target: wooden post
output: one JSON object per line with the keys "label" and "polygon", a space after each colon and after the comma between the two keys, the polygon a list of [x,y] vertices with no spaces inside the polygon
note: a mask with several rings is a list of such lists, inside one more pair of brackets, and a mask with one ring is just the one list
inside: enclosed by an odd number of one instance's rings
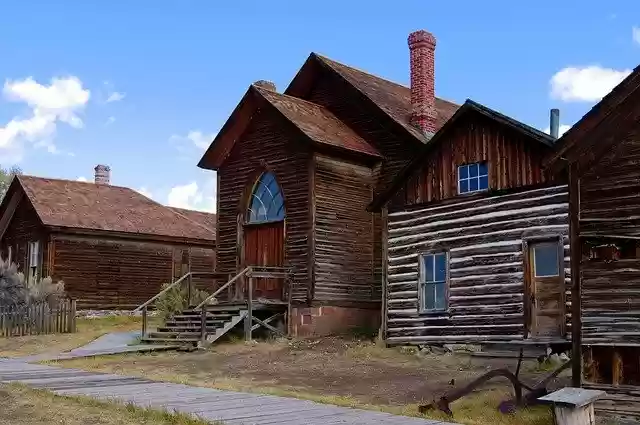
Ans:
{"label": "wooden post", "polygon": [[571,286],[572,350],[571,358],[572,360],[572,385],[575,387],[580,387],[582,383],[582,343],[581,296],[580,268],[582,257],[579,223],[580,205],[580,184],[578,176],[576,163],[572,163],[569,168],[569,210],[570,250]]}
{"label": "wooden post", "polygon": [[252,341],[252,326],[253,322],[252,317],[252,302],[253,282],[253,278],[249,274],[248,283],[248,289],[247,308],[248,306],[247,314],[244,325],[245,329],[245,341]]}
{"label": "wooden post", "polygon": [[74,334],[77,330],[76,317],[76,313],[77,307],[75,298],[71,300],[72,316],[72,331]]}
{"label": "wooden post", "polygon": [[192,276],[190,270],[187,278],[188,282],[188,293],[187,297],[188,299],[187,308],[191,307],[192,291]]}
{"label": "wooden post", "polygon": [[206,305],[203,305],[201,309],[201,336],[200,334],[201,345],[204,345],[206,338],[207,331],[206,328],[206,324],[207,314]]}
{"label": "wooden post", "polygon": [[145,337],[147,332],[147,306],[145,306],[143,307],[142,316],[142,337]]}

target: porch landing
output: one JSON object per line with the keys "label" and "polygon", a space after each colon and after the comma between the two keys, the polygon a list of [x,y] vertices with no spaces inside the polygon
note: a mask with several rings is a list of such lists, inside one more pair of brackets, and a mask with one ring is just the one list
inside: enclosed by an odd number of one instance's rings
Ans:
{"label": "porch landing", "polygon": [[116,401],[134,404],[141,407],[149,407],[196,415],[206,420],[218,420],[227,425],[260,425],[264,424],[307,425],[357,424],[362,425],[380,424],[403,425],[457,425],[440,421],[392,415],[387,413],[354,409],[322,404],[304,400],[265,395],[217,390],[164,382],[153,381],[141,378],[98,373],[74,369],[66,369],[43,365],[26,363],[16,360],[0,360],[0,383],[18,382],[34,388],[46,389],[59,395],[78,396],[85,396],[108,401]]}

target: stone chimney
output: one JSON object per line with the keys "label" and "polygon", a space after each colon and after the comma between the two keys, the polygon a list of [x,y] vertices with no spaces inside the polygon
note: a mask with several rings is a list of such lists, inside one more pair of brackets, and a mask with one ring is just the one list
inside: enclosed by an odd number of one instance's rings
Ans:
{"label": "stone chimney", "polygon": [[427,136],[433,135],[436,131],[436,122],[437,114],[435,106],[435,55],[436,39],[432,34],[424,30],[420,30],[410,34],[408,38],[408,42],[410,53],[410,77],[411,99],[412,112],[411,113],[411,123],[416,127],[423,131]]}
{"label": "stone chimney", "polygon": [[257,87],[275,92],[277,91],[276,85],[273,82],[265,80],[259,80],[253,83],[253,85]]}
{"label": "stone chimney", "polygon": [[95,172],[95,179],[94,177],[95,184],[104,184],[109,185],[110,183],[110,167],[106,165],[99,164],[94,168]]}
{"label": "stone chimney", "polygon": [[559,136],[559,116],[560,112],[559,109],[551,109],[550,114],[550,134],[552,137],[557,139]]}

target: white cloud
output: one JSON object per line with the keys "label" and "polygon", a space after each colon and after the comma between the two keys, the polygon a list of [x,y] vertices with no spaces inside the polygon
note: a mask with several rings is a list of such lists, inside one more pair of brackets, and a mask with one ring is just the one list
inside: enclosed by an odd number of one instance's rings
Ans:
{"label": "white cloud", "polygon": [[619,70],[592,65],[585,67],[566,67],[555,74],[550,81],[552,98],[568,102],[579,101],[591,102],[598,101],[607,94],[627,76],[631,73],[631,69]]}
{"label": "white cloud", "polygon": [[169,206],[210,212],[215,212],[216,208],[216,199],[213,190],[200,189],[196,181],[191,181],[193,182],[183,185],[179,185],[172,188],[169,193],[167,199],[167,203]]}
{"label": "white cloud", "polygon": [[84,125],[81,119],[77,114],[86,106],[90,96],[90,91],[83,88],[82,83],[77,77],[72,76],[64,78],[53,78],[49,85],[42,85],[30,77],[22,80],[13,81],[9,80],[5,81],[2,92],[4,97],[9,101],[25,103],[30,107],[30,116],[26,117],[16,116],[0,128],[0,153],[7,156],[15,161],[19,161],[23,155],[26,144],[31,143],[36,147],[44,147],[51,153],[60,153],[53,142],[58,122],[63,122],[74,128],[80,128]]}
{"label": "white cloud", "polygon": [[636,26],[632,27],[632,39],[636,44],[640,45],[640,27],[634,27]]}
{"label": "white cloud", "polygon": [[194,145],[198,148],[203,150],[208,148],[215,137],[217,133],[204,133],[199,130],[193,130],[188,132],[186,136],[182,136],[174,134],[170,137],[170,141],[177,144],[178,148],[182,149],[184,144]]}
{"label": "white cloud", "polygon": [[86,177],[82,176],[81,176],[77,178],[77,181],[84,182],[88,182],[88,179]]}
{"label": "white cloud", "polygon": [[118,102],[124,99],[126,95],[126,93],[118,92],[116,91],[109,94],[106,100],[106,103],[117,102]]}
{"label": "white cloud", "polygon": [[[559,134],[558,136],[560,137],[567,131],[571,128],[571,125],[560,125],[559,128]],[[546,127],[546,128],[544,131],[545,133],[550,134],[550,127]]]}
{"label": "white cloud", "polygon": [[148,198],[153,199],[153,197],[152,193],[148,189],[144,187],[141,187],[138,189],[135,190]]}
{"label": "white cloud", "polygon": [[107,126],[111,125],[112,124],[116,121],[116,118],[113,116],[109,116],[104,125]]}

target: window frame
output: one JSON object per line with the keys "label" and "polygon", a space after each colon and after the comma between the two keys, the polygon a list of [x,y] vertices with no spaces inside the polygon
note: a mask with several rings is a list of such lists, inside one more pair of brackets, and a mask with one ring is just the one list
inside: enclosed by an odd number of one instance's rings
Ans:
{"label": "window frame", "polygon": [[[244,223],[250,225],[279,222],[286,220],[286,206],[283,189],[279,182],[275,173],[271,171],[265,171],[258,176],[251,188],[245,214]],[[257,200],[261,205],[261,207],[265,207],[265,218],[260,220],[259,207],[255,214],[255,219],[253,218],[254,214],[254,200]],[[279,207],[276,211],[277,217],[268,217],[272,205],[278,205]],[[263,203],[263,196],[268,193],[271,198],[268,204]],[[276,191],[271,192],[270,185],[275,184]],[[265,180],[268,176],[270,179],[265,185]],[[273,204],[279,198],[280,204]],[[260,193],[257,193],[260,189]]]}
{"label": "window frame", "polygon": [[[36,281],[40,272],[41,260],[41,246],[40,241],[36,240],[37,241],[30,241],[28,244],[28,265],[27,263],[28,276],[27,277],[29,282]],[[35,255],[35,261],[34,258],[34,253]]]}
{"label": "window frame", "polygon": [[[489,178],[490,172],[489,167],[489,163],[486,159],[481,161],[461,164],[457,166],[456,170],[457,190],[457,195],[465,195],[478,193],[488,191],[490,187],[490,182]],[[467,177],[463,179],[460,172],[461,168],[465,167],[469,167],[473,165],[478,165],[478,175],[475,177],[469,177],[467,172]],[[477,179],[478,183],[478,189],[474,190],[468,190],[465,192],[461,192],[461,181],[464,180],[469,182],[473,179]],[[480,190],[480,178],[485,176],[487,177],[487,187]],[[486,164],[486,168],[487,170],[486,174],[480,174],[479,166],[482,164]]]}
{"label": "window frame", "polygon": [[[450,304],[449,300],[450,272],[450,255],[449,250],[443,250],[441,251],[433,251],[421,253],[418,256],[419,277],[418,282],[418,309],[420,314],[440,314],[449,312]],[[434,257],[442,254],[445,256],[445,277],[444,281],[440,281],[426,282],[425,257]],[[444,289],[444,298],[445,304],[444,308],[436,308],[430,309],[425,306],[426,301],[424,288],[429,284],[442,284]]]}
{"label": "window frame", "polygon": [[[532,252],[532,276],[535,278],[555,278],[560,277],[561,273],[561,266],[560,262],[564,262],[564,255],[560,256],[559,240],[540,240],[538,241],[532,241],[530,245]],[[553,249],[555,247],[555,255],[556,263],[555,261],[556,273],[554,274],[537,275],[538,270],[536,262],[536,248],[541,246],[548,246]]]}

